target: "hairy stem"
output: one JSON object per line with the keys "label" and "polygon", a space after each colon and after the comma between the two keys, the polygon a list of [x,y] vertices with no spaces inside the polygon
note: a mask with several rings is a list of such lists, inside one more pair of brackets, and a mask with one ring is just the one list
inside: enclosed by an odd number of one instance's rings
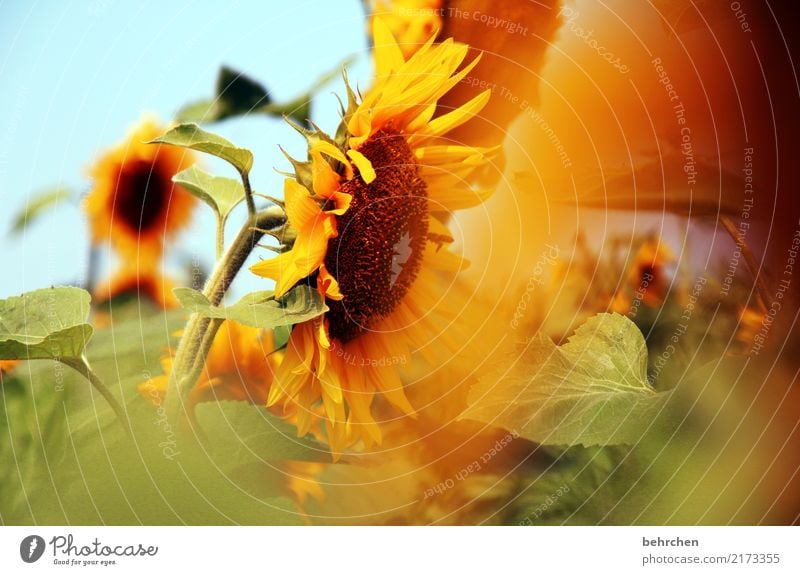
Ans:
{"label": "hairy stem", "polygon": [[224,237],[225,223],[223,217],[217,216],[216,237],[216,261],[220,260],[224,252]]}
{"label": "hairy stem", "polygon": [[[169,380],[165,403],[167,414],[173,424],[177,426],[181,415],[186,409],[186,398],[196,382],[219,324],[207,335],[212,324],[211,320],[194,313],[189,318],[177,348]],[[235,277],[264,234],[264,230],[272,230],[285,224],[285,213],[280,207],[272,207],[249,217],[224,255],[217,263],[205,286],[203,293],[213,305],[219,305]]]}
{"label": "hairy stem", "polygon": [[248,213],[251,218],[256,215],[256,209],[254,201],[253,194],[250,182],[248,173],[243,171],[241,174],[247,207]]}

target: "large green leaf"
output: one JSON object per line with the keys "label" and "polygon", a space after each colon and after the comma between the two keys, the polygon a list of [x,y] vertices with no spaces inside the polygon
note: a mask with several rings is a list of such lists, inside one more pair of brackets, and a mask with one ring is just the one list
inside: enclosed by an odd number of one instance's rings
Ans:
{"label": "large green leaf", "polygon": [[196,167],[193,166],[173,176],[172,180],[214,209],[223,223],[233,209],[244,200],[245,196],[244,188],[240,181],[223,177],[216,177]]}
{"label": "large green leaf", "polygon": [[297,324],[314,318],[329,310],[317,291],[308,286],[302,285],[296,287],[279,300],[274,299],[272,291],[259,291],[248,294],[231,306],[214,306],[201,292],[188,288],[175,288],[173,292],[184,308],[208,318],[233,320],[244,325],[260,328],[272,328]]}
{"label": "large green leaf", "polygon": [[565,344],[558,347],[547,336],[537,335],[519,353],[504,359],[494,373],[484,378],[470,390],[467,409],[460,417],[503,427],[535,442],[554,445],[606,445],[636,443],[647,430],[664,405],[669,394],[656,394],[647,382],[647,348],[641,333],[633,322],[619,314],[598,314],[583,324]]}
{"label": "large green leaf", "polygon": [[0,301],[0,359],[59,359],[80,357],[93,332],[92,328],[87,322],[90,304],[90,294],[84,290],[73,287],[54,287],[34,291]]}
{"label": "large green leaf", "polygon": [[71,193],[68,189],[61,187],[56,187],[42,192],[31,198],[26,204],[24,210],[13,218],[11,233],[15,234],[20,232],[30,225],[34,220],[48,211],[57,207],[63,202],[69,201],[71,197]]}
{"label": "large green leaf", "polygon": [[138,385],[160,372],[159,359],[175,341],[170,335],[184,322],[185,311],[138,316],[97,332],[85,352],[103,379],[114,382],[125,402],[125,432],[112,410],[89,393],[77,373],[64,371],[64,391],[52,392],[52,367],[46,362],[31,362],[14,371],[15,380],[6,377],[0,397],[0,454],[8,464],[0,468],[0,521],[4,524],[229,524],[296,524],[304,522],[294,503],[287,498],[286,476],[276,458],[296,456],[300,459],[326,459],[315,443],[279,433],[288,429],[272,415],[252,418],[265,408],[243,403],[240,411],[233,407],[202,406],[198,409],[206,430],[220,437],[181,436],[168,426],[163,410],[146,402],[137,390]]}
{"label": "large green leaf", "polygon": [[242,174],[247,174],[253,166],[253,155],[250,150],[236,146],[226,139],[216,134],[204,130],[195,124],[189,123],[177,126],[149,143],[159,143],[188,148],[210,154],[223,159],[231,164]]}

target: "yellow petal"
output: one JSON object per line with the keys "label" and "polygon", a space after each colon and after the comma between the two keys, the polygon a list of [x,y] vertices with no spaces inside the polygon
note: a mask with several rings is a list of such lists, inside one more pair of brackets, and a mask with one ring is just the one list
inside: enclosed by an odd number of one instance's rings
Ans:
{"label": "yellow petal", "polygon": [[319,292],[322,297],[338,301],[343,299],[343,294],[341,294],[337,280],[329,272],[324,264],[322,264],[319,269],[319,274],[317,278],[317,287]]}
{"label": "yellow petal", "polygon": [[303,186],[293,179],[287,178],[284,184],[284,196],[287,215],[290,223],[299,231],[313,223],[315,219],[321,212],[319,205],[313,200],[308,190]]}
{"label": "yellow petal", "polygon": [[330,197],[333,201],[336,209],[332,210],[327,210],[327,213],[338,215],[343,215],[349,208],[352,201],[352,195],[344,192],[334,192]]}
{"label": "yellow petal", "polygon": [[460,107],[431,121],[426,128],[410,138],[411,142],[416,144],[419,141],[427,137],[438,136],[442,135],[460,126],[471,119],[481,111],[487,103],[491,95],[491,89],[487,89]]}
{"label": "yellow petal", "polygon": [[310,148],[310,152],[318,152],[326,155],[346,165],[348,164],[347,159],[343,152],[337,147],[329,142],[322,140],[318,140],[313,143]]}
{"label": "yellow petal", "polygon": [[376,75],[380,78],[388,75],[402,66],[404,62],[403,54],[396,40],[388,26],[381,17],[373,17],[372,22],[372,30],[374,46],[374,54]]}
{"label": "yellow petal", "polygon": [[315,193],[324,197],[328,197],[337,190],[339,186],[340,176],[330,165],[327,160],[324,159],[319,151],[311,151],[312,165],[312,180]]}
{"label": "yellow petal", "polygon": [[275,297],[280,298],[293,286],[299,281],[311,275],[323,262],[327,249],[327,242],[331,236],[330,227],[334,225],[335,236],[335,223],[330,222],[333,216],[319,218],[305,230],[301,230],[291,250],[271,259],[264,260],[253,265],[250,269],[254,274],[272,279],[276,282],[275,291]]}
{"label": "yellow petal", "polygon": [[350,149],[347,154],[359,170],[361,176],[365,183],[369,184],[376,179],[376,174],[371,162],[368,158],[356,150]]}

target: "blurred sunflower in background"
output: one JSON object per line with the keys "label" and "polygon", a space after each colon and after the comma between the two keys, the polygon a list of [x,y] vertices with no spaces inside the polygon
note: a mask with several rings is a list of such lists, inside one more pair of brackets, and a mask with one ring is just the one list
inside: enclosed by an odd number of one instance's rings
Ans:
{"label": "blurred sunflower in background", "polygon": [[0,360],[0,374],[9,372],[15,368],[19,364],[19,360]]}
{"label": "blurred sunflower in background", "polygon": [[369,4],[370,14],[370,31],[372,27],[372,20],[379,18],[388,26],[405,58],[409,58],[422,45],[441,30],[443,23],[444,0],[371,0]]}
{"label": "blurred sunflower in background", "polygon": [[[276,350],[274,335],[272,331],[245,326],[232,321],[227,321],[222,324],[217,332],[205,363],[204,369],[189,396],[190,403],[196,404],[201,402],[231,400],[263,404],[266,400],[267,394],[283,355],[281,351]],[[139,385],[139,394],[152,404],[157,406],[162,404],[166,393],[172,366],[172,356],[163,356],[161,362],[164,373]]]}
{"label": "blurred sunflower in background", "polygon": [[176,287],[174,282],[160,274],[160,261],[157,259],[149,262],[140,260],[136,261],[129,260],[123,261],[112,276],[98,283],[95,287],[93,298],[96,304],[104,304],[118,297],[129,295],[137,299],[145,298],[155,303],[160,307],[165,309],[178,307],[178,302],[172,292],[173,288]]}
{"label": "blurred sunflower in background", "polygon": [[628,271],[626,281],[617,291],[611,303],[611,310],[624,314],[630,312],[634,300],[640,300],[646,307],[657,308],[663,303],[669,288],[669,267],[676,262],[676,258],[672,251],[665,242],[654,239],[649,239],[638,247]]}
{"label": "blurred sunflower in background", "polygon": [[321,318],[295,326],[288,342],[285,357],[269,394],[268,405],[283,405],[287,412],[296,413],[299,435],[304,435],[316,419],[316,407],[322,405],[327,436],[335,456],[359,441],[365,449],[382,441],[382,434],[370,408],[377,392],[405,416],[416,414],[406,396],[398,367],[418,352],[431,363],[452,350],[440,329],[461,310],[458,305],[441,297],[456,273],[467,264],[444,246],[454,241],[445,223],[451,211],[480,204],[493,190],[473,187],[473,172],[490,165],[496,149],[458,145],[446,135],[478,114],[489,99],[489,89],[459,107],[434,119],[439,99],[468,74],[478,62],[478,57],[459,70],[469,47],[449,40],[434,45],[432,38],[407,60],[387,25],[379,18],[373,19],[376,83],[359,103],[352,91],[336,140],[317,131],[306,133],[309,143],[309,162],[295,162],[296,177],[285,182],[286,208],[290,224],[298,231],[292,250],[252,266],[253,273],[276,281],[275,296],[280,297],[298,282],[308,282],[319,290],[330,310]]}
{"label": "blurred sunflower in background", "polygon": [[97,292],[98,299],[108,299],[122,293],[133,292],[146,294],[163,307],[175,306],[170,284],[158,272],[165,245],[189,224],[196,200],[192,195],[172,182],[172,176],[195,163],[194,155],[182,149],[145,143],[161,135],[166,128],[147,116],[132,129],[124,141],[106,152],[91,166],[89,172],[94,184],[84,203],[89,222],[91,241],[94,247],[108,242],[114,249],[122,262],[117,272],[100,286]]}
{"label": "blurred sunflower in background", "polygon": [[[239,401],[263,405],[284,353],[277,348],[274,333],[270,330],[263,330],[239,324],[233,321],[226,321],[220,327],[216,334],[201,374],[189,396],[189,402],[194,405],[205,402],[226,401]],[[264,470],[264,481],[270,480],[278,484],[282,492],[296,503],[301,512],[305,514],[305,506],[309,500],[324,501],[324,492],[316,477],[324,468],[324,464],[307,461],[286,460],[274,463],[272,467]],[[160,359],[164,373],[138,385],[139,395],[155,407],[163,405],[172,368],[172,357],[167,355]]]}

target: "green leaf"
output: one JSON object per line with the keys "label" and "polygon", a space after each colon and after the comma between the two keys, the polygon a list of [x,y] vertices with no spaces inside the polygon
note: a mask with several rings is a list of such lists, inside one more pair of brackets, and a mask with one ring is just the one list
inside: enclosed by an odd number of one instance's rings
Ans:
{"label": "green leaf", "polygon": [[470,390],[467,409],[460,417],[503,427],[535,442],[553,445],[607,445],[636,443],[648,429],[664,406],[669,393],[656,394],[647,382],[647,348],[641,333],[634,323],[620,314],[598,314],[579,327],[567,343],[558,348],[548,337],[538,334],[519,354],[506,358],[492,375],[485,377]]}
{"label": "green leaf", "polygon": [[175,117],[175,120],[180,123],[194,123],[213,122],[219,119],[215,100],[208,99],[204,99],[189,103],[180,108]]}
{"label": "green leaf", "polygon": [[62,202],[69,201],[71,197],[70,191],[62,187],[56,187],[40,193],[29,200],[26,205],[23,211],[14,217],[11,230],[11,234],[16,234],[22,231],[38,217],[50,210],[56,207]]}
{"label": "green leaf", "polygon": [[318,292],[307,286],[301,285],[294,288],[280,300],[274,300],[272,291],[259,291],[248,294],[231,306],[213,306],[203,294],[190,288],[175,288],[173,292],[184,308],[208,318],[233,320],[244,325],[260,328],[271,328],[292,325],[310,320],[324,313],[328,310]]}
{"label": "green leaf", "polygon": [[238,466],[267,461],[284,460],[317,460],[330,461],[330,453],[328,449],[311,439],[298,438],[296,428],[270,413],[265,407],[241,401],[202,402],[194,408],[197,420],[206,435],[214,455],[223,456],[226,466]]}
{"label": "green leaf", "polygon": [[170,130],[163,135],[147,143],[159,143],[188,148],[210,154],[223,159],[231,164],[242,174],[247,174],[252,167],[253,161],[253,155],[250,150],[238,147],[219,135],[205,131],[194,123],[180,125]]}
{"label": "green leaf", "polygon": [[214,98],[189,103],[181,108],[176,115],[176,120],[180,122],[214,122],[237,116],[259,114],[276,117],[287,116],[300,125],[305,125],[311,114],[311,107],[313,95],[330,82],[340,77],[342,69],[347,67],[355,61],[355,56],[349,56],[333,69],[319,77],[306,91],[287,102],[273,102],[265,85],[233,69],[222,67],[217,78]]}
{"label": "green leaf", "polygon": [[178,112],[177,119],[182,122],[212,122],[232,117],[250,114],[268,112],[265,108],[271,104],[271,99],[266,88],[262,84],[243,74],[230,68],[223,66],[220,70],[216,84],[215,97],[210,100],[202,100],[188,104]]}
{"label": "green leaf", "polygon": [[[201,407],[204,426],[223,438],[183,436],[168,425],[162,406],[148,404],[137,389],[140,384],[161,372],[159,357],[176,343],[171,334],[185,323],[186,310],[131,317],[129,321],[114,321],[110,328],[97,330],[85,352],[99,375],[113,384],[125,402],[125,425],[133,439],[124,432],[111,408],[101,402],[72,370],[63,370],[63,387],[54,380],[54,365],[49,362],[31,362],[13,373],[22,383],[9,394],[11,381],[5,377],[0,402],[0,458],[9,465],[0,466],[0,516],[4,524],[214,524],[282,525],[304,523],[295,504],[288,498],[287,475],[273,459],[293,454],[302,459],[330,461],[329,452],[317,450],[315,442],[268,434],[270,429],[285,430],[270,414],[260,418],[260,428],[242,429],[240,424],[256,425],[259,407],[247,404],[252,416],[228,408]],[[259,438],[283,444],[259,446]],[[234,441],[226,451],[223,441]]]}
{"label": "green leaf", "polygon": [[172,180],[198,198],[212,207],[224,223],[233,208],[245,199],[244,189],[240,181],[223,177],[216,177],[196,167],[193,166],[173,176]]}
{"label": "green leaf", "polygon": [[224,119],[228,117],[252,113],[256,108],[269,104],[271,100],[265,87],[260,83],[233,69],[223,66],[219,73],[216,86],[218,119]]}
{"label": "green leaf", "polygon": [[92,335],[92,327],[86,323],[89,313],[91,295],[84,290],[73,287],[54,287],[34,291],[0,301],[0,359],[50,359],[79,358]]}

